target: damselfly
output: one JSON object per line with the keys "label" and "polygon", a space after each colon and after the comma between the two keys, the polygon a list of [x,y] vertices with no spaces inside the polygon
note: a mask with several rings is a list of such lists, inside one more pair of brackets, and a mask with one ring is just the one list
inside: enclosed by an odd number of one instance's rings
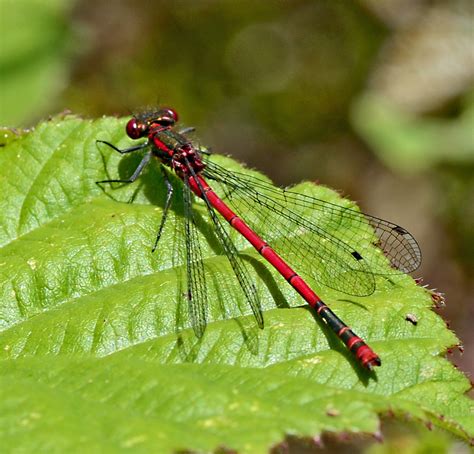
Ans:
{"label": "damselfly", "polygon": [[[172,201],[173,189],[167,169],[171,169],[184,183],[184,221],[186,248],[187,296],[191,324],[197,336],[202,336],[207,322],[207,296],[204,266],[193,209],[193,194],[203,200],[218,239],[259,326],[263,327],[264,322],[260,300],[247,268],[223,223],[222,217],[253,246],[287,281],[303,298],[315,312],[336,334],[364,367],[371,369],[382,364],[378,355],[338,317],[307,284],[308,277],[320,284],[350,295],[367,296],[375,291],[375,274],[387,274],[387,258],[395,271],[407,273],[416,269],[422,260],[418,243],[407,230],[391,222],[364,214],[356,210],[285,189],[278,189],[260,178],[228,170],[212,161],[208,151],[194,144],[188,137],[191,128],[179,131],[174,129],[179,117],[173,109],[162,108],[156,111],[142,113],[131,118],[126,125],[126,133],[132,139],[147,139],[138,145],[121,150],[107,141],[100,141],[122,154],[147,150],[140,163],[129,179],[108,179],[97,183],[133,183],[154,157],[160,161],[167,190],[167,195],[153,250],[157,248]],[[367,253],[374,243],[380,248],[379,253]],[[313,266],[318,261],[324,266]],[[224,194],[221,198],[216,187]]]}

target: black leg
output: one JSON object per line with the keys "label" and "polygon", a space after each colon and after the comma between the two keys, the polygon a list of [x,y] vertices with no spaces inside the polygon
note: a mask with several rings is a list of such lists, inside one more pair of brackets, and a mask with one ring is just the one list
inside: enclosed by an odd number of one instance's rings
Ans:
{"label": "black leg", "polygon": [[151,151],[145,155],[136,169],[132,175],[129,179],[113,179],[97,181],[96,184],[107,183],[133,183],[138,177],[143,170],[144,168],[149,162],[152,156],[152,155]]}
{"label": "black leg", "polygon": [[159,241],[167,218],[168,211],[170,207],[173,193],[173,187],[169,179],[165,169],[161,165],[161,170],[163,174],[167,190],[167,194],[164,207],[163,209],[163,213],[155,242],[155,243],[152,249],[152,254],[156,249]]}
{"label": "black leg", "polygon": [[133,193],[127,202],[128,204],[132,204],[134,201],[138,193],[141,189],[144,184],[142,180],[137,186]]}
{"label": "black leg", "polygon": [[124,154],[136,151],[145,148],[149,146],[149,143],[147,142],[128,148],[122,150],[118,148],[114,145],[106,141],[101,140],[97,140],[96,143],[102,143],[108,146],[121,154]]}

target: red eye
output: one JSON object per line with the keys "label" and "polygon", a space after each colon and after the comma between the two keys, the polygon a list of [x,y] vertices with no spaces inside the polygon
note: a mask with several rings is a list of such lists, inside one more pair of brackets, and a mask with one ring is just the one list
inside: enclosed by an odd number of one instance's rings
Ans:
{"label": "red eye", "polygon": [[146,125],[143,123],[134,118],[131,118],[127,123],[126,128],[126,132],[129,137],[133,139],[137,139],[143,137],[146,132]]}
{"label": "red eye", "polygon": [[173,124],[177,122],[178,120],[178,116],[177,112],[173,109],[169,108],[162,108],[161,111],[163,120],[167,120],[169,122]]}

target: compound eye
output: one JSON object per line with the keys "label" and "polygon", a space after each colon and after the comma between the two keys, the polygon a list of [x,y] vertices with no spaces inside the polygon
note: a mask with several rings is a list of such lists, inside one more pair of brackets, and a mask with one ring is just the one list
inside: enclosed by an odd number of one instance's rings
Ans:
{"label": "compound eye", "polygon": [[165,109],[161,109],[161,116],[160,123],[167,123],[172,125],[178,121],[178,116],[177,112],[173,109],[169,108],[163,108]]}
{"label": "compound eye", "polygon": [[146,132],[146,128],[145,124],[141,122],[134,118],[131,118],[127,123],[126,128],[126,132],[129,137],[133,139],[138,139],[144,136],[145,132]]}

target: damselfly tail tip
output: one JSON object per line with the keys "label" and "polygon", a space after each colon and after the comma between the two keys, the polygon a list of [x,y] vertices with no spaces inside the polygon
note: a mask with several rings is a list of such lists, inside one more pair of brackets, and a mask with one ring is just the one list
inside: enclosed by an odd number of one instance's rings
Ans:
{"label": "damselfly tail tip", "polygon": [[376,367],[381,366],[381,362],[380,358],[376,357],[364,364],[364,365],[369,371],[373,371],[374,367]]}
{"label": "damselfly tail tip", "polygon": [[371,372],[375,366],[381,366],[381,361],[377,354],[371,350],[368,346],[364,344],[360,347],[356,353],[357,358],[364,367],[366,367]]}

